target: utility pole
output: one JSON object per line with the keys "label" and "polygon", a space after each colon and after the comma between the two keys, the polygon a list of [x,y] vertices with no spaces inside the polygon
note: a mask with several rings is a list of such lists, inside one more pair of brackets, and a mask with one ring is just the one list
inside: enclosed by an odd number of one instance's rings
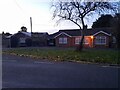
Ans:
{"label": "utility pole", "polygon": [[[31,33],[31,40],[33,40],[32,29],[32,17],[30,17],[30,21]],[[32,43],[31,41],[31,45],[34,45]]]}
{"label": "utility pole", "polygon": [[32,34],[32,17],[30,17],[30,21],[31,31],[31,36]]}

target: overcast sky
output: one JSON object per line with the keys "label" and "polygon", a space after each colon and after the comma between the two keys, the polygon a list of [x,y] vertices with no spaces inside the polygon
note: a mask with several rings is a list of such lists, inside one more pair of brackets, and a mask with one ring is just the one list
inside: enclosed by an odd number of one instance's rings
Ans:
{"label": "overcast sky", "polygon": [[[55,20],[52,20],[52,14],[50,6],[51,8],[51,0],[0,0],[0,34],[3,30],[5,32],[9,32],[13,34],[14,33],[18,32],[22,26],[28,27],[27,28],[28,30],[26,31],[30,32],[30,17],[32,17],[33,25],[33,32],[44,32],[53,33],[59,30],[60,29],[74,28],[78,28],[78,26],[74,25],[75,24],[69,23],[69,24],[65,22],[62,23],[58,26],[55,25]],[[96,20],[95,16],[93,19],[92,17],[92,21]],[[90,26],[93,24],[89,22],[89,26]]]}
{"label": "overcast sky", "polygon": [[22,26],[24,26],[28,28],[28,30],[26,31],[30,32],[30,17],[32,17],[33,25],[33,32],[44,32],[53,33],[59,30],[59,29],[70,28],[78,28],[77,26],[71,23],[67,24],[69,23],[64,22],[62,23],[58,26],[56,26],[55,21],[56,20],[52,20],[52,12],[50,8],[51,6],[51,0],[0,0],[0,34],[2,31],[6,32],[15,33],[19,31]]}

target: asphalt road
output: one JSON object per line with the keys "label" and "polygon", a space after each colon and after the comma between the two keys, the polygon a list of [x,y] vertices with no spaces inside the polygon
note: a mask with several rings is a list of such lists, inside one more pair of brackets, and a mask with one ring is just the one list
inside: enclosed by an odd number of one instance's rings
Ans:
{"label": "asphalt road", "polygon": [[114,67],[101,65],[89,64],[84,64],[69,62],[52,62],[41,60],[34,60],[29,58],[16,56],[8,55],[3,55],[2,66],[2,80],[3,78],[2,84],[3,88],[118,88],[118,73],[119,67]]}

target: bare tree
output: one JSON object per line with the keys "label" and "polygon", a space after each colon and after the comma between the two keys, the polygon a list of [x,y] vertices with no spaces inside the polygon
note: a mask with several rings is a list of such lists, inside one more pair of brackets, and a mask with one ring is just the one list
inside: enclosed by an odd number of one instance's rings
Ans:
{"label": "bare tree", "polygon": [[99,14],[99,15],[105,13],[103,12],[115,11],[115,7],[112,3],[106,2],[82,2],[85,0],[70,0],[66,2],[64,1],[60,1],[60,0],[57,2],[53,2],[53,5],[52,6],[54,10],[53,11],[53,19],[57,17],[59,17],[59,20],[56,22],[58,23],[62,20],[68,20],[72,22],[80,28],[82,38],[81,39],[79,46],[79,51],[81,51],[83,47],[84,36],[84,32],[86,28],[87,24],[85,24],[85,20],[86,16],[87,18],[92,15],[94,15],[94,13]]}

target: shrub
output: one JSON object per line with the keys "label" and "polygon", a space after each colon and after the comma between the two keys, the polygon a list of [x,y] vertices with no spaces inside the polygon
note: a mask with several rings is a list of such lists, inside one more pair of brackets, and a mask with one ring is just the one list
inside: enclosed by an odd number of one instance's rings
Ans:
{"label": "shrub", "polygon": [[27,38],[29,39],[25,39],[27,40],[25,41],[27,46],[30,47],[28,46],[32,46],[32,39],[31,38]]}
{"label": "shrub", "polygon": [[11,38],[11,47],[17,47],[18,45],[18,41],[19,41],[17,37],[13,36]]}

